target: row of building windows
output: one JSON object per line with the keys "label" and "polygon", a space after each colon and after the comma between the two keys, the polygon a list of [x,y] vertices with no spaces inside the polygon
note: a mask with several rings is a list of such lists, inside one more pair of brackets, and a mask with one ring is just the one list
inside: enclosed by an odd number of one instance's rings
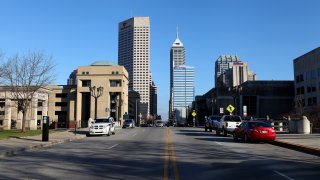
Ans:
{"label": "row of building windows", "polygon": [[[121,81],[122,80],[109,80],[110,86],[111,87],[121,87],[122,86]],[[82,80],[82,87],[91,87],[91,80]]]}
{"label": "row of building windows", "polygon": [[[297,95],[304,94],[305,94],[305,89],[303,85],[302,87],[300,87],[296,88],[296,93]],[[310,93],[318,91],[317,90],[316,86],[307,86],[306,89],[307,89],[307,93]],[[320,88],[320,82],[319,84],[319,90]]]}
{"label": "row of building windows", "polygon": [[[317,97],[309,97],[311,98],[307,98],[307,106],[316,106],[318,104],[317,101]],[[298,100],[296,103],[298,108],[299,107],[304,107],[306,106],[305,99],[300,99],[302,100]]]}

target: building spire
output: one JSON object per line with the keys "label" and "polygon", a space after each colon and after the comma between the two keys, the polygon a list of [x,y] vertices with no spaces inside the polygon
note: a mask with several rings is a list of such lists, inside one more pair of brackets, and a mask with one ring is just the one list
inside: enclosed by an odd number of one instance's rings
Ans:
{"label": "building spire", "polygon": [[179,39],[179,34],[178,29],[179,31],[178,27],[179,28],[177,24],[176,31],[176,38]]}

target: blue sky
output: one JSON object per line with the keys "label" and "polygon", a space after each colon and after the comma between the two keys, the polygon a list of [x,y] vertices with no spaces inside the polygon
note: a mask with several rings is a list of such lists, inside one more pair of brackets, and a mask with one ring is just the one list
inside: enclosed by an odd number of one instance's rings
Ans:
{"label": "blue sky", "polygon": [[205,93],[214,86],[214,63],[220,54],[232,54],[237,55],[244,61],[248,62],[250,69],[255,72],[260,80],[293,80],[293,59],[302,55],[320,45],[320,32],[319,13],[320,1],[314,0],[195,0],[161,0],[156,1],[144,0],[0,0],[0,48],[5,58],[17,53],[24,53],[30,51],[41,51],[52,56],[56,64],[57,84],[65,84],[70,73],[79,66],[88,65],[97,60],[109,60],[117,63],[118,29],[118,23],[133,16],[149,16],[151,23],[151,69],[155,83],[158,87],[158,111],[163,117],[167,117],[169,94],[169,62],[170,48],[176,36],[176,26],[179,25],[179,36],[186,49],[186,64],[195,67],[196,73],[196,94],[200,95]]}

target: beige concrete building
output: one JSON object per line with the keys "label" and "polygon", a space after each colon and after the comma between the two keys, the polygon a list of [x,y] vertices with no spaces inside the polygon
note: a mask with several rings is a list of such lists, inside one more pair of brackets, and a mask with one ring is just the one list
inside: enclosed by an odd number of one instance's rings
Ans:
{"label": "beige concrete building", "polygon": [[[23,115],[21,111],[18,111],[18,105],[17,101],[12,94],[10,88],[5,86],[1,86],[0,89],[0,129],[22,129],[22,123]],[[36,130],[41,124],[41,120],[40,122],[41,117],[47,115],[48,109],[48,104],[49,94],[52,90],[45,88],[41,88],[34,94],[34,97],[31,101],[30,105],[27,111],[27,115],[26,128],[32,130]]]}
{"label": "beige concrete building", "polygon": [[[97,117],[108,116],[106,117],[112,116],[120,127],[123,123],[123,115],[128,112],[128,73],[123,66],[113,65],[112,63],[104,61],[99,62],[96,62],[89,66],[82,66],[78,67],[76,77],[77,85],[63,85],[65,86],[52,85],[45,88],[40,88],[32,100],[32,104],[28,110],[28,114],[26,127],[29,129],[37,129],[41,128],[43,116],[48,115],[50,119],[50,123],[54,122],[55,126],[59,128],[73,128],[75,124],[79,127],[87,127],[88,118],[95,118],[95,98],[93,97],[89,87],[101,87],[101,96],[97,98]],[[0,128],[5,129],[13,129],[11,128],[21,129],[22,125],[22,113],[17,111],[17,107],[15,101],[12,97],[8,87],[0,87]]]}
{"label": "beige concrete building", "polygon": [[128,73],[124,66],[114,66],[109,62],[101,62],[103,61],[94,63],[90,66],[82,66],[78,67],[77,74],[77,96],[75,107],[76,105],[76,112],[75,119],[81,123],[83,127],[87,126],[87,121],[90,117],[94,118],[95,111],[94,100],[95,100],[91,95],[89,87],[102,87],[103,89],[102,96],[97,99],[97,117],[106,116],[112,116],[121,126],[123,120],[122,118],[125,113],[128,113]]}

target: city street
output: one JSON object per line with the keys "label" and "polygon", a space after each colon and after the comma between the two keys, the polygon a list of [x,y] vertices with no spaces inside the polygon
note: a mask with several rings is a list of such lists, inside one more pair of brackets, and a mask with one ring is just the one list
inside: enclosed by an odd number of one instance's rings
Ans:
{"label": "city street", "polygon": [[0,160],[0,179],[319,179],[320,159],[319,157],[295,151],[265,143],[252,143],[234,142],[231,136],[227,137],[217,136],[200,128],[152,127],[129,129],[119,129],[115,135],[91,137],[76,141],[61,144],[45,149],[38,149],[22,152],[17,155]]}

